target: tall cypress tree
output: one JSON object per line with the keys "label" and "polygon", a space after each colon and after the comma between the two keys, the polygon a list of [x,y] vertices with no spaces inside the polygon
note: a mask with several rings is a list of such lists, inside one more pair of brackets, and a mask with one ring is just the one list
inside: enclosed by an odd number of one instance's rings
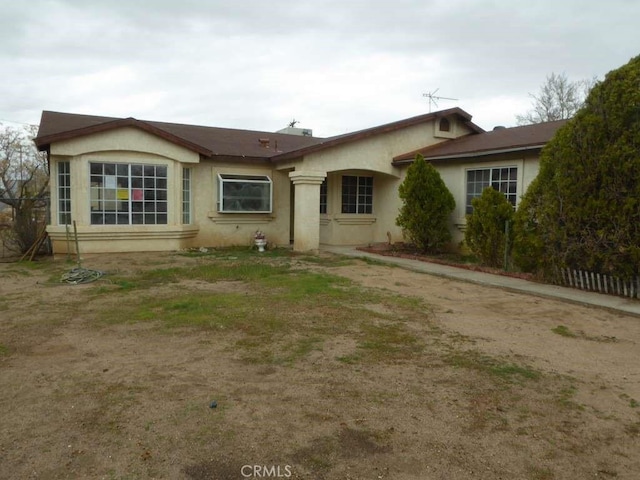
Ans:
{"label": "tall cypress tree", "polygon": [[417,154],[413,163],[409,166],[406,177],[399,188],[399,195],[403,203],[395,223],[402,228],[406,237],[418,248],[423,251],[433,253],[440,251],[451,239],[449,227],[449,217],[456,205],[453,196],[444,183],[439,173],[431,164],[426,162],[421,154]]}
{"label": "tall cypress tree", "polygon": [[542,151],[539,176],[526,193],[516,216],[515,260],[550,277],[559,268],[567,267],[627,277],[640,274],[640,55],[625,65],[608,73],[605,79],[592,89],[583,108],[560,130]]}

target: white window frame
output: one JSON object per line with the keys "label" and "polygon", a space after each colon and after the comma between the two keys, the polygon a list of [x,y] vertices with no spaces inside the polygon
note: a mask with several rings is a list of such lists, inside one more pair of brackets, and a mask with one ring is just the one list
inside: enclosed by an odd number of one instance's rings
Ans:
{"label": "white window frame", "polygon": [[182,224],[191,224],[193,219],[192,218],[192,176],[192,169],[187,167],[183,167],[182,172]]}
{"label": "white window frame", "polygon": [[[217,207],[219,213],[245,213],[249,214],[266,213],[272,213],[273,205],[273,183],[271,179],[268,175],[251,175],[247,174],[217,173],[218,183],[218,192]],[[263,188],[266,184],[268,187],[268,204],[267,208],[258,209],[234,208],[228,206],[224,196],[225,192],[225,185],[238,184],[244,184],[250,185],[252,184]],[[254,199],[264,202],[265,198],[261,196]],[[244,201],[240,197],[236,203]]]}
{"label": "white window frame", "polygon": [[70,161],[62,161],[57,163],[57,170],[58,176],[57,180],[58,184],[58,225],[69,225],[72,223],[71,216],[71,187],[70,183],[71,179]]}
{"label": "white window frame", "polygon": [[[515,209],[518,196],[518,179],[519,173],[517,165],[504,165],[479,168],[467,168],[465,172],[465,214],[469,215],[473,212],[473,208],[471,202],[473,198],[478,198],[486,187],[492,187],[504,194],[507,199]],[[488,171],[488,179],[486,183],[480,190],[480,192],[475,192],[472,198],[470,198],[469,187],[469,173],[472,172],[484,171]],[[497,180],[493,180],[493,175],[496,170],[500,171],[508,169],[507,178],[502,178],[502,173]],[[515,183],[516,192],[509,192],[509,183]],[[510,170],[515,169],[515,178],[511,178]]]}
{"label": "white window frame", "polygon": [[328,182],[326,177],[320,187],[320,209],[319,207],[320,214],[327,214],[328,210],[327,211],[328,201]]}
{"label": "white window frame", "polygon": [[[355,215],[360,215],[364,214],[369,215],[373,214],[374,176],[352,175],[343,175],[341,185],[341,210],[342,214]],[[345,185],[346,178],[355,179],[355,185]],[[355,192],[344,192],[349,187],[355,187]],[[347,203],[344,199],[353,197],[354,202]],[[351,205],[355,211],[346,211]]]}
{"label": "white window frame", "polygon": [[[169,217],[169,167],[165,164],[127,163],[96,161],[90,161],[89,166],[89,212],[91,225],[98,226],[127,226],[150,225],[167,225]],[[100,172],[93,173],[93,166],[100,167]],[[102,221],[96,221],[101,217]],[[118,182],[124,183],[119,186]]]}

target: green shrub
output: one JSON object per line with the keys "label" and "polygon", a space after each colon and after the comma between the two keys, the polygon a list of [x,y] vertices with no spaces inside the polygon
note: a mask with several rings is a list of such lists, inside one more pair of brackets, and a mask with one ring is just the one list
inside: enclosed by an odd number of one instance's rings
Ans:
{"label": "green shrub", "polygon": [[399,188],[399,195],[403,203],[396,221],[397,226],[402,227],[404,234],[416,247],[425,252],[439,252],[451,239],[449,224],[450,215],[455,207],[455,200],[435,168],[424,160],[422,156],[418,154],[408,170],[405,178]]}
{"label": "green shrub", "polygon": [[544,248],[545,248],[539,227],[539,202],[542,197],[540,187],[542,183],[539,175],[528,187],[527,194],[521,200],[517,210],[514,215],[512,248],[511,249],[511,257],[515,265],[521,270],[525,272],[541,272],[544,270],[546,257]]}
{"label": "green shrub", "polygon": [[468,247],[485,265],[493,267],[503,267],[506,244],[505,230],[507,221],[511,222],[514,214],[512,206],[506,198],[504,194],[491,187],[486,187],[481,196],[472,200],[473,213],[467,217],[467,224],[465,232],[465,242]]}

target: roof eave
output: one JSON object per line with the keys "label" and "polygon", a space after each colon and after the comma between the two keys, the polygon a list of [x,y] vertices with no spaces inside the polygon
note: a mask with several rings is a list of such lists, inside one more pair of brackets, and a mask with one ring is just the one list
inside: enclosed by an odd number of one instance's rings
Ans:
{"label": "roof eave", "polygon": [[158,128],[146,122],[130,117],[125,119],[118,119],[86,127],[66,131],[45,136],[34,138],[34,142],[40,151],[47,150],[52,143],[68,140],[88,135],[99,133],[120,128],[129,127],[138,128],[168,141],[205,156],[212,156],[213,152],[208,149]]}
{"label": "roof eave", "polygon": [[[518,152],[522,151],[542,149],[546,144],[537,144],[535,145],[507,148],[470,152],[455,154],[436,156],[424,156],[425,160],[430,161],[448,160],[464,158],[470,158],[487,156],[508,153]],[[392,164],[396,166],[413,163],[415,156],[412,158],[404,158],[392,161]]]}
{"label": "roof eave", "polygon": [[213,160],[220,162],[224,162],[226,161],[236,163],[251,163],[249,164],[262,163],[268,165],[270,161],[269,157],[253,156],[243,155],[239,155],[219,154],[215,153],[207,156],[203,156],[204,159]]}
{"label": "roof eave", "polygon": [[460,108],[456,107],[455,108],[429,113],[379,126],[366,129],[351,133],[330,138],[323,142],[307,147],[288,152],[272,157],[272,161],[276,162],[295,159],[317,151],[351,142],[368,138],[382,134],[391,132],[411,126],[435,120],[442,117],[453,115],[458,115],[470,129],[476,133],[486,133],[483,129],[471,121],[472,116]]}

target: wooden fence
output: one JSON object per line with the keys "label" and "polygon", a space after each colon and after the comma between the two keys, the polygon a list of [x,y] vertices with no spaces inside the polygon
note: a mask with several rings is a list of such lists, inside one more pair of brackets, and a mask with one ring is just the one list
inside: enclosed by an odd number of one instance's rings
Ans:
{"label": "wooden fence", "polygon": [[558,277],[560,285],[596,292],[633,298],[640,298],[640,277],[635,277],[629,280],[625,280],[614,276],[567,268],[561,269]]}

